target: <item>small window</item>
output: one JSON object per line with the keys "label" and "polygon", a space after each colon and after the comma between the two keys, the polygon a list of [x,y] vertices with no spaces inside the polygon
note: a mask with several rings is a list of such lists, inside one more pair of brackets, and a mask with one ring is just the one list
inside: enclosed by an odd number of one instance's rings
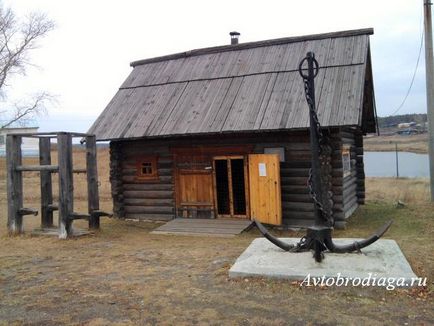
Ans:
{"label": "small window", "polygon": [[4,145],[5,143],[5,135],[0,135],[0,145]]}
{"label": "small window", "polygon": [[343,177],[345,177],[351,174],[351,155],[350,146],[346,145],[345,144],[342,148],[342,157],[343,173]]}
{"label": "small window", "polygon": [[158,179],[157,161],[157,157],[143,157],[138,160],[137,161],[136,165],[137,171],[137,178],[143,180],[154,180]]}

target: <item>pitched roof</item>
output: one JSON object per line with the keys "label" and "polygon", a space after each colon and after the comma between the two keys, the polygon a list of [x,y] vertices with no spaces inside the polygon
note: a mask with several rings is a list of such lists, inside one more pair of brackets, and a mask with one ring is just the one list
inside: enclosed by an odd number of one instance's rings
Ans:
{"label": "pitched roof", "polygon": [[101,140],[148,137],[159,137],[192,134],[282,130],[309,127],[308,110],[304,95],[303,82],[298,72],[298,65],[308,51],[314,51],[321,70],[315,80],[317,108],[321,126],[361,126],[368,115],[373,120],[373,100],[366,101],[366,96],[373,98],[372,83],[364,83],[371,75],[369,48],[369,35],[374,34],[372,29],[357,30],[279,39],[200,49],[131,63],[134,68],[109,104],[87,133],[94,133]]}

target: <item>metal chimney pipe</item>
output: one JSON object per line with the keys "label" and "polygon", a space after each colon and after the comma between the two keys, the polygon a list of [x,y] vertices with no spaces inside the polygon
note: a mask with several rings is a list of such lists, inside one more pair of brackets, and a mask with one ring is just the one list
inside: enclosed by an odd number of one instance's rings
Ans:
{"label": "metal chimney pipe", "polygon": [[239,39],[240,33],[235,31],[229,33],[231,37],[231,45],[235,45],[239,43]]}

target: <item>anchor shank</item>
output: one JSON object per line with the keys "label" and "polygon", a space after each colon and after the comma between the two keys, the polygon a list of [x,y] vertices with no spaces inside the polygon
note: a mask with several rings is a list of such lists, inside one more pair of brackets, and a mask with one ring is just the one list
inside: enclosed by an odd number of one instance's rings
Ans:
{"label": "anchor shank", "polygon": [[[306,96],[308,100],[310,125],[309,129],[310,133],[311,155],[311,184],[313,193],[317,195],[317,200],[322,203],[323,199],[321,183],[321,176],[320,171],[321,167],[320,162],[320,147],[318,129],[319,125],[317,120],[315,118],[316,113],[315,92],[315,86],[314,79],[316,74],[315,70],[314,61],[315,60],[314,53],[308,51],[306,58],[308,69],[307,77],[305,80]],[[316,204],[314,208],[315,225],[320,226],[325,225],[325,221],[320,210],[318,208]]]}

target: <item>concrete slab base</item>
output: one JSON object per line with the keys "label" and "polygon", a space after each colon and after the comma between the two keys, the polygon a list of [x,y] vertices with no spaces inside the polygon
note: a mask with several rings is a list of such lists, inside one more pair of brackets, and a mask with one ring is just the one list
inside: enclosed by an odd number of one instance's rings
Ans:
{"label": "concrete slab base", "polygon": [[[276,278],[305,281],[307,276],[314,278],[322,277],[333,278],[342,277],[350,280],[358,278],[373,278],[404,279],[399,282],[406,282],[401,286],[410,286],[412,278],[417,278],[396,242],[392,240],[380,240],[362,250],[362,253],[353,253],[341,254],[326,252],[324,260],[320,263],[315,262],[311,252],[292,253],[283,251],[264,238],[256,238],[241,255],[229,271],[229,276],[233,278],[240,277],[257,277]],[[343,239],[334,239],[335,244],[348,244],[360,239],[341,238]],[[300,238],[280,238],[285,242],[294,244],[298,242]]]}

